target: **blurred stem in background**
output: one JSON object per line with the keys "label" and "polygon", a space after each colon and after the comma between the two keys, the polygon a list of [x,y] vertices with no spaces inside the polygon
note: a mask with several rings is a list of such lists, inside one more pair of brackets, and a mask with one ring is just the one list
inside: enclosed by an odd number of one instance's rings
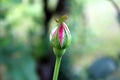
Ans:
{"label": "blurred stem in background", "polygon": [[[117,16],[116,17],[119,24],[119,28],[120,26],[120,8],[117,3],[113,0],[109,0],[114,7],[117,13]],[[120,51],[119,53],[119,60],[120,58]],[[120,64],[119,63],[119,65],[120,65]]]}
{"label": "blurred stem in background", "polygon": [[117,17],[116,17],[120,25],[120,9],[116,2],[113,0],[109,0],[112,4],[117,12]]}

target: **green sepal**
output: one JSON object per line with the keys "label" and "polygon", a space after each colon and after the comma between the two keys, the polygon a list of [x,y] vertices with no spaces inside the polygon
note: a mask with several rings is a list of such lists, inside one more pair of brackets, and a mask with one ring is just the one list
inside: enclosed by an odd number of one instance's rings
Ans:
{"label": "green sepal", "polygon": [[61,48],[60,45],[60,43],[58,37],[58,30],[57,28],[57,32],[55,36],[53,38],[52,36],[51,45],[56,48]]}
{"label": "green sepal", "polygon": [[58,24],[59,26],[62,22],[66,22],[64,21],[69,17],[66,15],[61,16],[63,17],[59,17],[61,18],[56,20],[56,21]]}
{"label": "green sepal", "polygon": [[64,54],[66,50],[67,49],[61,49],[53,48],[54,54],[58,57],[62,57]]}

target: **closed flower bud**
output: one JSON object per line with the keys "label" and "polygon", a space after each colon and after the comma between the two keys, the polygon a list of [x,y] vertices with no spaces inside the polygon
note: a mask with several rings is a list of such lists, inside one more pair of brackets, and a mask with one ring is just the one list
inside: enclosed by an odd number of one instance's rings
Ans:
{"label": "closed flower bud", "polygon": [[60,65],[62,57],[63,56],[65,52],[67,47],[70,45],[71,41],[71,35],[69,30],[67,26],[64,21],[68,18],[67,17],[66,14],[64,17],[63,15],[60,19],[56,19],[56,21],[58,24],[58,26],[53,29],[50,35],[50,42],[53,47],[54,54],[56,55],[56,60],[54,73],[53,80],[58,80],[58,77]]}
{"label": "closed flower bud", "polygon": [[53,47],[59,49],[64,49],[68,47],[71,42],[71,34],[67,26],[63,21],[59,26],[54,28],[51,33],[50,36],[50,42]]}

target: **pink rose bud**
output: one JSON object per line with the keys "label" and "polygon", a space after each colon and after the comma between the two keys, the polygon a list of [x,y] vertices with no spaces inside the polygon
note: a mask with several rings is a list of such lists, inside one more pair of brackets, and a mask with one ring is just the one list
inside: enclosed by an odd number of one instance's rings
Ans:
{"label": "pink rose bud", "polygon": [[50,42],[53,47],[59,49],[64,49],[68,47],[70,45],[71,41],[71,34],[66,24],[64,23],[66,22],[61,22],[59,26],[54,28],[51,33],[50,36]]}

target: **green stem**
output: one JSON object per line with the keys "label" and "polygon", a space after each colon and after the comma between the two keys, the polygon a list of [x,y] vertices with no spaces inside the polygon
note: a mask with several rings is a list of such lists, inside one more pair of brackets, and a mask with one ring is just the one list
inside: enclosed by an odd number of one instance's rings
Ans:
{"label": "green stem", "polygon": [[54,71],[53,80],[58,80],[59,68],[60,70],[61,58],[63,57],[57,57],[56,55],[56,60],[55,67]]}

